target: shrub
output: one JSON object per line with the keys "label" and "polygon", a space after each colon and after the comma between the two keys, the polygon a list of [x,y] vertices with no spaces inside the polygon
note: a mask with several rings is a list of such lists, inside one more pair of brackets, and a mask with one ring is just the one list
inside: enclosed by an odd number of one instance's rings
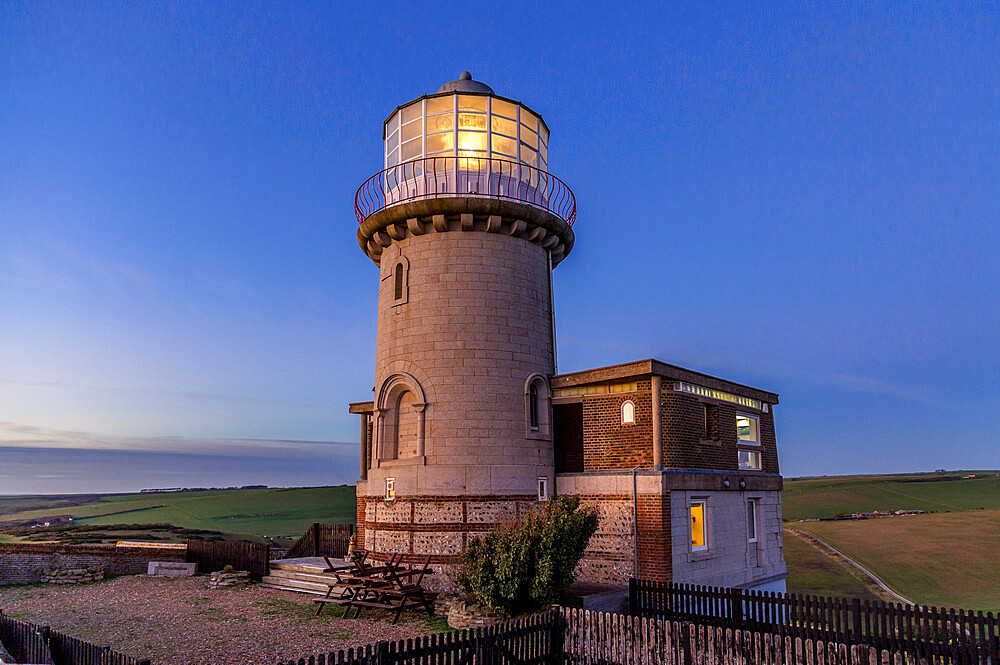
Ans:
{"label": "shrub", "polygon": [[579,497],[561,497],[528,514],[520,524],[502,528],[471,540],[462,555],[460,568],[456,580],[460,588],[493,611],[507,617],[539,609],[556,601],[575,578],[575,569],[598,525],[597,511],[593,508],[580,508]]}

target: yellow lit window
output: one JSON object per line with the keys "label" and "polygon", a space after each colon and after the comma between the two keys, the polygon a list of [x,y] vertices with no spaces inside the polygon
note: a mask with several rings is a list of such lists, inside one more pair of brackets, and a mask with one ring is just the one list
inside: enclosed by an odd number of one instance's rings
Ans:
{"label": "yellow lit window", "polygon": [[385,500],[389,501],[394,500],[396,495],[395,490],[395,478],[387,478],[385,488]]}
{"label": "yellow lit window", "polygon": [[690,508],[691,532],[691,544],[692,550],[698,551],[707,549],[707,543],[705,517],[705,501],[696,501],[691,503]]}
{"label": "yellow lit window", "polygon": [[492,113],[516,119],[517,115],[517,107],[513,104],[499,99],[493,98],[492,101]]}
{"label": "yellow lit window", "polygon": [[453,129],[454,121],[453,114],[449,113],[435,116],[429,116],[427,119],[427,131],[429,132],[444,131]]}
{"label": "yellow lit window", "polygon": [[759,444],[759,421],[757,417],[744,414],[737,414],[736,419],[738,438],[740,442]]}
{"label": "yellow lit window", "polygon": [[454,132],[446,132],[444,133],[428,135],[426,140],[427,152],[430,153],[453,149],[454,145]]}
{"label": "yellow lit window", "polygon": [[514,121],[505,119],[497,116],[492,116],[491,121],[491,128],[493,132],[504,134],[511,137],[517,137],[517,127]]}

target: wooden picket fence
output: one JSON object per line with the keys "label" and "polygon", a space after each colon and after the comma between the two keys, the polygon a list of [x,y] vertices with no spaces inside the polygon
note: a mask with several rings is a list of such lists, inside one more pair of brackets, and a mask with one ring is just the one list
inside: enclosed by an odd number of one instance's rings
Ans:
{"label": "wooden picket fence", "polygon": [[562,620],[559,611],[548,611],[500,624],[470,631],[452,632],[428,635],[398,641],[382,642],[362,647],[300,658],[296,660],[280,661],[280,665],[558,665],[561,661]]}
{"label": "wooden picket fence", "polygon": [[847,647],[866,646],[939,662],[1000,664],[1000,627],[994,614],[944,608],[922,607],[855,599],[835,598],[634,580],[630,584],[630,614],[641,617],[674,621],[688,621],[707,626],[808,640],[817,643],[836,643]]}
{"label": "wooden picket fence", "polygon": [[284,558],[314,557],[327,556],[341,558],[345,557],[348,551],[349,543],[354,530],[354,524],[328,524],[314,523],[307,530],[288,550]]}
{"label": "wooden picket fence", "polygon": [[0,641],[16,662],[44,665],[150,665],[150,661],[137,659],[112,650],[107,646],[95,645],[36,624],[14,620],[0,613]]}
{"label": "wooden picket fence", "polygon": [[257,579],[268,574],[269,552],[268,545],[256,543],[238,542],[224,542],[208,541],[197,539],[188,539],[186,561],[190,563],[196,563],[200,573],[208,573],[221,570],[228,564],[235,569],[249,571],[251,576]]}
{"label": "wooden picket fence", "polygon": [[918,658],[904,648],[879,648],[864,644],[851,645],[819,637],[805,638],[781,632],[772,633],[735,629],[719,625],[594,612],[571,608],[554,608],[545,612],[482,629],[425,636],[396,642],[383,642],[359,648],[282,661],[277,665],[974,665],[998,665],[992,656],[954,649]]}

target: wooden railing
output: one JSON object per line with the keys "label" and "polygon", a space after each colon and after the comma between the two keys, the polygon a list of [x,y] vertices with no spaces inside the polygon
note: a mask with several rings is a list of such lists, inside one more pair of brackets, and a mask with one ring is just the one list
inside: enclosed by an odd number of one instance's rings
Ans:
{"label": "wooden railing", "polygon": [[630,615],[669,621],[685,621],[737,631],[749,631],[807,640],[836,643],[848,646],[865,645],[881,650],[905,653],[918,658],[950,658],[954,662],[985,662],[1000,663],[1000,634],[997,617],[990,613],[930,607],[923,607],[854,599],[823,597],[633,580],[630,584]]}
{"label": "wooden railing", "polygon": [[208,573],[222,570],[227,564],[238,570],[249,571],[251,576],[257,579],[268,574],[269,553],[267,544],[239,542],[222,542],[188,539],[186,561],[197,564],[198,573]]}

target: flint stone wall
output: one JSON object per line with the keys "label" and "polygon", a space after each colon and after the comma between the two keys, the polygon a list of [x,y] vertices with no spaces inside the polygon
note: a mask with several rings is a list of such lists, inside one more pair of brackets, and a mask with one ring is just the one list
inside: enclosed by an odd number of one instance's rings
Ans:
{"label": "flint stone wall", "polygon": [[173,548],[145,547],[137,548],[108,545],[71,545],[28,543],[0,543],[0,585],[28,584],[42,582],[43,569],[71,569],[100,565],[108,575],[145,574],[150,561],[185,561],[186,550]]}

